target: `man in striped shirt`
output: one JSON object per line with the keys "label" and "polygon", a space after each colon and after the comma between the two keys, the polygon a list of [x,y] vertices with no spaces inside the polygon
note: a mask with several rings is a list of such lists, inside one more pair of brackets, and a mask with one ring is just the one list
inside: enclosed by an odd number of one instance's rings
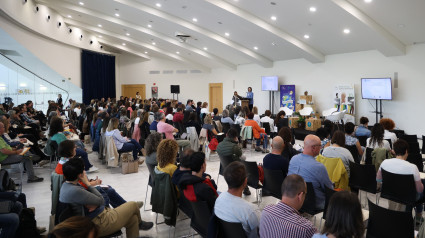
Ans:
{"label": "man in striped shirt", "polygon": [[264,238],[271,237],[280,237],[303,238],[311,238],[317,231],[311,222],[299,214],[298,210],[302,207],[307,191],[306,183],[302,177],[295,174],[287,176],[281,186],[282,196],[282,200],[274,205],[269,205],[264,208],[260,221],[260,237]]}

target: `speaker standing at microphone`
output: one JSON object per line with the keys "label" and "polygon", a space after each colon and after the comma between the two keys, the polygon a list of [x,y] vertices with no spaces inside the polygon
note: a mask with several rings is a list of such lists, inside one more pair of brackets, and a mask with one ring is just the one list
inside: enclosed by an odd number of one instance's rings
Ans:
{"label": "speaker standing at microphone", "polygon": [[251,112],[253,108],[253,95],[254,97],[252,90],[252,88],[250,87],[248,87],[248,90],[246,98],[249,99],[249,108]]}

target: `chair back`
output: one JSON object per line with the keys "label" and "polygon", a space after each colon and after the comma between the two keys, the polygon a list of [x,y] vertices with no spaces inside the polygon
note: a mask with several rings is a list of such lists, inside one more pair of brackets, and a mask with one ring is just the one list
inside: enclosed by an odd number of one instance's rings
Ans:
{"label": "chair back", "polygon": [[367,164],[363,165],[355,163],[354,163],[350,161],[349,164],[350,172],[349,185],[351,188],[355,188],[361,190],[371,193],[376,194],[377,190],[376,173],[375,167],[376,166]]}
{"label": "chair back", "polygon": [[261,123],[263,128],[264,128],[267,135],[270,135],[271,133],[270,127],[270,123],[268,122],[263,122]]}
{"label": "chair back", "polygon": [[307,188],[307,192],[303,205],[300,210],[301,213],[305,213],[304,212],[312,215],[316,214],[321,211],[317,210],[319,209],[316,209],[316,198],[313,185],[311,182],[306,182]]}
{"label": "chair back", "polygon": [[175,128],[179,130],[178,135],[179,138],[184,131],[185,133],[185,129],[182,122],[175,122],[173,123]]}
{"label": "chair back", "polygon": [[221,168],[219,172],[220,175],[223,175],[224,170],[232,161],[233,163],[233,159],[232,155],[230,156],[224,156],[219,154],[220,162],[220,168]]}
{"label": "chair back", "polygon": [[337,193],[338,192],[333,189],[326,187],[325,188],[325,204],[323,212],[323,219],[326,219],[326,215],[329,203],[330,200],[333,194]]}
{"label": "chair back", "polygon": [[215,128],[218,133],[221,133],[223,129],[222,126],[221,122],[219,120],[215,120],[214,122],[213,120],[213,124]]}
{"label": "chair back", "polygon": [[237,130],[238,134],[239,135],[241,131],[241,126],[238,124],[234,124],[230,125],[230,128],[233,128]]}
{"label": "chair back", "polygon": [[241,223],[226,222],[226,221],[219,219],[221,218],[216,217],[218,224],[218,237],[223,238],[243,238],[247,237],[245,232]]}
{"label": "chair back", "polygon": [[281,170],[272,170],[264,168],[263,167],[264,173],[264,185],[263,189],[267,190],[274,197],[278,199],[282,199],[281,187],[284,180],[286,176]]}
{"label": "chair back", "polygon": [[360,163],[360,160],[358,150],[356,145],[345,145],[344,147],[348,150],[350,151],[351,155],[352,155],[354,160],[356,163]]}
{"label": "chair back", "polygon": [[389,142],[390,146],[391,150],[392,148],[392,143],[391,139],[384,139],[387,140]]}
{"label": "chair back", "polygon": [[208,224],[212,213],[208,206],[206,201],[199,201],[195,202],[190,202],[193,211],[193,215],[191,219],[191,227],[199,234],[203,237],[206,237],[207,233]]}
{"label": "chair back", "polygon": [[368,200],[369,210],[369,217],[366,238],[378,238],[382,237],[395,238],[401,237],[410,238],[414,238],[414,221],[411,212],[397,211],[387,209],[379,206]]}
{"label": "chair back", "polygon": [[365,164],[372,164],[372,153],[374,149],[372,148],[366,148],[365,151],[366,155],[365,153]]}
{"label": "chair back", "polygon": [[155,177],[155,173],[154,171],[155,165],[150,164],[146,163],[147,168],[148,168],[149,173],[150,177],[149,175],[149,180],[148,185],[152,187],[154,186]]}
{"label": "chair back", "polygon": [[382,180],[381,197],[399,203],[407,205],[412,205],[416,203],[416,188],[414,179],[413,175],[395,174],[387,171],[381,168]]}
{"label": "chair back", "polygon": [[399,139],[402,139],[409,143],[413,142],[415,142],[413,143],[418,142],[418,140],[417,135],[410,135],[404,134],[400,134],[399,137]]}
{"label": "chair back", "polygon": [[245,166],[247,171],[248,177],[247,185],[256,189],[260,188],[261,187],[259,184],[259,177],[258,166],[256,162],[254,160],[253,162],[247,161],[242,161],[242,162]]}
{"label": "chair back", "polygon": [[361,146],[366,147],[367,139],[369,137],[365,136],[357,136],[357,140],[358,139]]}
{"label": "chair back", "polygon": [[228,123],[221,123],[222,125],[222,132],[226,134],[227,134],[227,133],[230,128],[230,124]]}
{"label": "chair back", "polygon": [[425,137],[423,134],[422,137],[422,154],[425,154]]}

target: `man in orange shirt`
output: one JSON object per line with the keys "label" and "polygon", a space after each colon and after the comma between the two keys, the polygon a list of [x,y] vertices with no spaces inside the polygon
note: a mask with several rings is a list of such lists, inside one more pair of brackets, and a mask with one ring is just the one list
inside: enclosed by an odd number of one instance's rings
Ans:
{"label": "man in orange shirt", "polygon": [[[248,119],[246,120],[244,125],[246,126],[250,126],[252,127],[253,135],[256,140],[256,146],[255,150],[258,151],[263,151],[261,152],[266,153],[270,152],[267,149],[268,141],[268,137],[264,129],[259,126],[257,122],[253,120],[254,115],[255,114],[251,112],[247,114]],[[261,139],[263,139],[263,149],[260,148]]]}

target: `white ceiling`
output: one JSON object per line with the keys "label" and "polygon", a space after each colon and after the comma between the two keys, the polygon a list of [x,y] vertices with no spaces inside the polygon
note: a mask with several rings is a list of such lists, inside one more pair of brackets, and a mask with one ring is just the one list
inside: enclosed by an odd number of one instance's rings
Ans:
{"label": "white ceiling", "polygon": [[[149,0],[37,0],[38,4],[43,4],[55,10],[65,18],[68,25],[79,27],[102,36],[99,41],[123,51],[134,51],[153,56],[185,61],[208,68],[217,68],[221,67],[236,69],[237,65],[252,63],[265,67],[272,67],[274,61],[286,60],[303,58],[313,63],[324,62],[326,55],[371,50],[377,50],[386,56],[403,55],[407,45],[425,42],[425,0],[372,0],[369,4],[362,0]],[[174,36],[177,31],[192,36],[183,44]],[[342,33],[345,28],[351,29],[349,34]],[[309,12],[310,7],[315,7],[317,12]],[[307,33],[311,37],[308,39],[303,38]],[[271,20],[271,16],[276,16],[276,21]],[[127,43],[124,48],[121,43]],[[66,18],[69,14],[73,18]]]}

